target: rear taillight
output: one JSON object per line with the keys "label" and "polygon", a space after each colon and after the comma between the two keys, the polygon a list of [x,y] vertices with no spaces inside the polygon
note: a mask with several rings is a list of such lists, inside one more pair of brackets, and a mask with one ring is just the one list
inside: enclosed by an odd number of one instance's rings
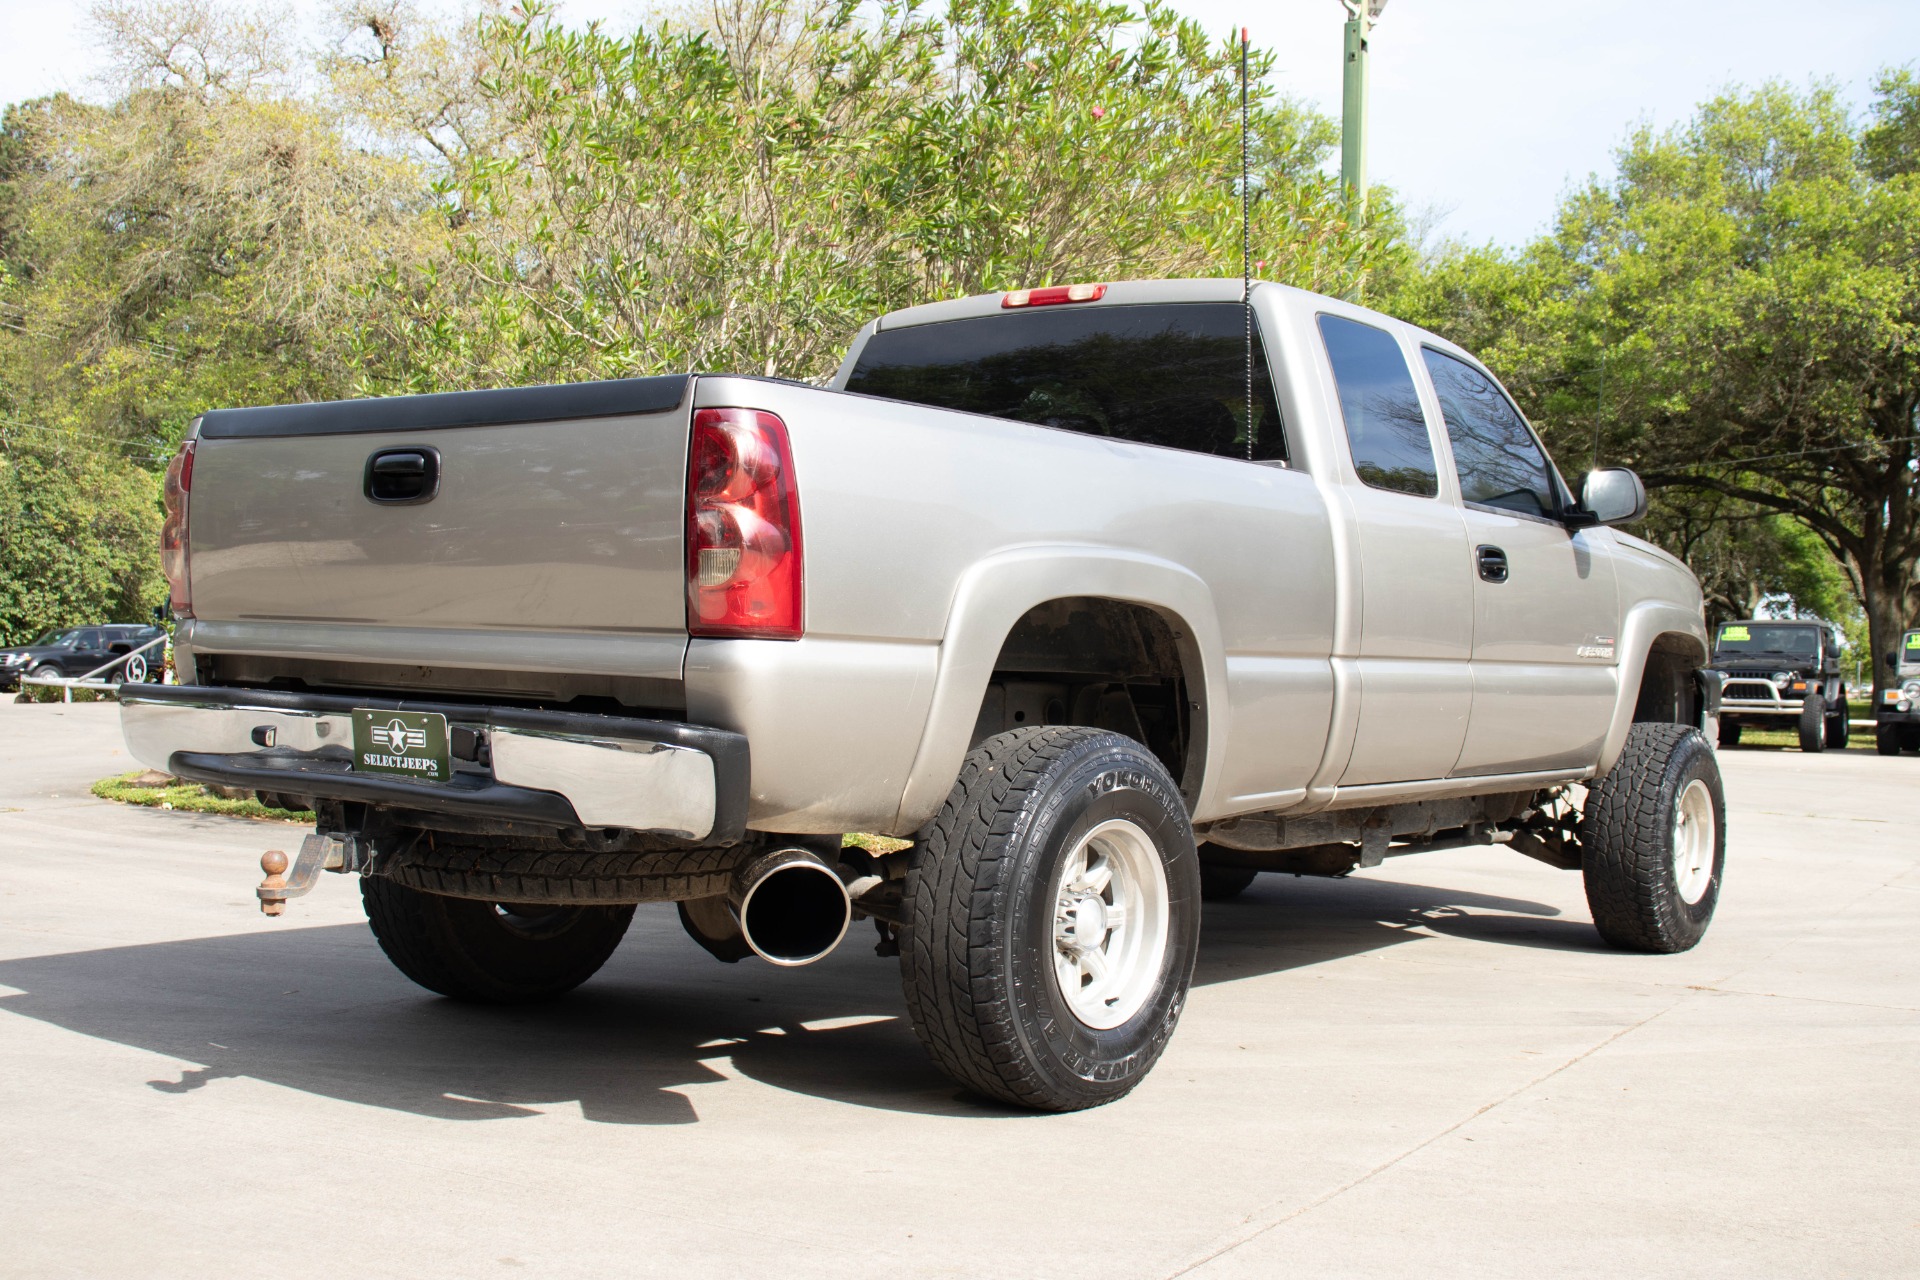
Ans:
{"label": "rear taillight", "polygon": [[181,617],[192,617],[189,577],[188,528],[189,502],[196,442],[185,441],[167,468],[163,487],[164,517],[161,535],[161,556],[163,572],[169,584],[172,610]]}
{"label": "rear taillight", "polygon": [[688,630],[694,636],[796,639],[803,633],[802,547],[798,500],[787,433],[782,419],[771,413],[740,407],[696,410],[690,446],[687,509]]}
{"label": "rear taillight", "polygon": [[1077,302],[1097,301],[1104,297],[1106,284],[1076,284],[1067,286],[1053,286],[1027,290],[1017,290],[1006,293],[1002,300],[1002,308],[1056,305]]}

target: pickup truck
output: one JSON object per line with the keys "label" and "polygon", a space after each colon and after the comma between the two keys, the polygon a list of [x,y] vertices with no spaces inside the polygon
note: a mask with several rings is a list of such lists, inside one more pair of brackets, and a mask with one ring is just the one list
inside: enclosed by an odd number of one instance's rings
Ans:
{"label": "pickup truck", "polygon": [[404,975],[446,997],[499,1002],[554,998],[603,965],[641,902],[674,902],[691,937],[717,957],[796,965],[825,956],[861,918],[899,963],[911,1023],[937,1065],[977,1093],[1036,1109],[1074,1110],[1125,1095],[1159,1058],[1187,997],[1205,899],[1231,897],[1262,872],[1339,876],[1425,849],[1498,845],[1581,874],[1600,938],[1617,948],[1672,953],[1697,943],[1713,915],[1724,862],[1725,807],[1714,748],[1718,698],[1697,582],[1679,560],[1615,528],[1643,514],[1645,492],[1631,471],[1595,470],[1575,496],[1493,375],[1457,345],[1360,306],[1272,284],[1190,279],[1033,288],[902,309],[862,328],[830,385],[709,374],[206,412],[170,469],[162,552],[173,593],[179,685],[123,690],[123,728],[133,755],[153,768],[314,808],[318,823],[294,860],[269,850],[260,900],[273,913],[327,870],[357,874],[375,938]]}

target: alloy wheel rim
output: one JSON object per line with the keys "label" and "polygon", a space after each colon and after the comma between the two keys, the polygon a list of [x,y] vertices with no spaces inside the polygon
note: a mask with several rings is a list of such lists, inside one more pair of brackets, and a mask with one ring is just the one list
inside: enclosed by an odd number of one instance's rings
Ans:
{"label": "alloy wheel rim", "polygon": [[1158,986],[1165,955],[1170,914],[1170,894],[1159,852],[1150,836],[1132,820],[1116,819],[1098,824],[1081,837],[1064,858],[1054,886],[1053,952],[1055,978],[1068,1009],[1079,1022],[1098,1031],[1121,1026],[1144,1007]]}
{"label": "alloy wheel rim", "polygon": [[1711,794],[1703,780],[1696,778],[1689,782],[1676,803],[1672,844],[1675,887],[1682,900],[1689,905],[1697,905],[1704,897],[1713,879],[1717,829]]}

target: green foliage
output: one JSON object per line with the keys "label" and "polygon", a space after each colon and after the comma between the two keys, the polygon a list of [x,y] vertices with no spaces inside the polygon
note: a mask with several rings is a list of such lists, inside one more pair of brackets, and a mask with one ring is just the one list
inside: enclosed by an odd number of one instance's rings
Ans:
{"label": "green foliage", "polygon": [[[1153,0],[1143,8],[1094,0],[956,0],[938,17],[911,3],[802,7],[748,0],[715,10],[704,27],[658,23],[625,36],[564,28],[537,3],[483,23],[474,86],[484,109],[462,113],[462,138],[487,133],[480,148],[451,156],[440,125],[419,132],[449,162],[438,189],[454,233],[449,254],[390,268],[382,281],[384,323],[361,328],[367,388],[463,386],[711,368],[815,379],[829,375],[857,326],[884,310],[945,297],[1073,279],[1236,274],[1239,266],[1237,53]],[[1345,293],[1403,265],[1394,213],[1385,200],[1369,225],[1348,224],[1333,185],[1320,171],[1333,130],[1261,85],[1253,93],[1256,172],[1254,247],[1265,277]],[[382,119],[426,119],[404,94]]]}
{"label": "green foliage", "polygon": [[9,439],[0,463],[0,634],[18,641],[30,639],[51,627],[115,621],[144,622],[166,593],[155,555],[159,532],[158,477],[143,467],[99,450]]}

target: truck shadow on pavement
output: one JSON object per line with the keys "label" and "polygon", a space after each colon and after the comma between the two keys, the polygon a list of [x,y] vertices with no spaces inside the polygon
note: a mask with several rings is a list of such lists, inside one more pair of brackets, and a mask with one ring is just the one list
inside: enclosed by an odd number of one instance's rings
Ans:
{"label": "truck shadow on pavement", "polygon": [[[642,907],[621,950],[593,982],[548,1007],[491,1008],[462,1005],[423,993],[390,968],[364,925],[294,928],[0,961],[0,983],[21,993],[0,998],[2,1011],[179,1060],[146,1087],[186,1097],[228,1079],[249,1078],[325,1097],[447,1120],[502,1120],[577,1107],[590,1122],[648,1125],[696,1122],[698,1087],[739,1075],[791,1092],[859,1106],[982,1120],[1020,1115],[957,1090],[926,1058],[904,1015],[895,962],[871,955],[872,932],[861,922],[836,954],[809,968],[778,972],[756,962],[717,965],[682,934],[670,907]],[[1594,946],[1588,924],[1554,919],[1558,909],[1543,904],[1377,880],[1312,883],[1265,877],[1242,901],[1208,905],[1196,982],[1207,984],[1269,974],[1407,943],[1428,926],[1529,946],[1571,945],[1537,933],[1542,926],[1576,926]]]}

